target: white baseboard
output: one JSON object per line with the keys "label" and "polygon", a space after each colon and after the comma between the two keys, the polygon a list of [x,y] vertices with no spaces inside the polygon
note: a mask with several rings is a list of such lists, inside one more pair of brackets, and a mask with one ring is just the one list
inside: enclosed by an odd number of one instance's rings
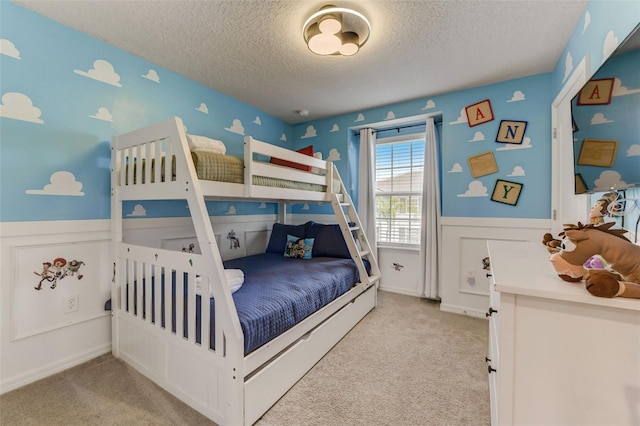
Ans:
{"label": "white baseboard", "polygon": [[406,295],[415,297],[419,297],[419,295],[417,292],[413,292],[402,288],[392,287],[380,285],[379,290],[393,293]]}
{"label": "white baseboard", "polygon": [[442,302],[440,305],[440,310],[442,311],[459,314],[486,319],[486,311],[474,309],[472,308],[447,304]]}
{"label": "white baseboard", "polygon": [[111,342],[86,351],[47,365],[42,366],[10,379],[6,380],[0,384],[0,395],[29,384],[76,366],[88,361],[101,355],[111,352]]}

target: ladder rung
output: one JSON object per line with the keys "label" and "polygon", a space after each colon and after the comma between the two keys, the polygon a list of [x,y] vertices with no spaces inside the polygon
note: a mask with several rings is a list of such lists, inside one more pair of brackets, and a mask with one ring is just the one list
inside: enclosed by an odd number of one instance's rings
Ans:
{"label": "ladder rung", "polygon": [[352,226],[354,227],[349,227],[350,231],[353,231],[351,232],[359,230],[361,228],[358,226]]}
{"label": "ladder rung", "polygon": [[346,207],[351,206],[351,203],[346,202],[342,202],[339,204],[343,207]]}

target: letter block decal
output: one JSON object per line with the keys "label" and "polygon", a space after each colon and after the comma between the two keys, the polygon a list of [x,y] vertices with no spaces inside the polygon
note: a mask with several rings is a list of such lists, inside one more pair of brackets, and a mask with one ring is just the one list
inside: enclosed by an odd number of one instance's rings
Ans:
{"label": "letter block decal", "polygon": [[579,105],[606,105],[610,103],[615,78],[606,78],[604,79],[599,79],[591,80],[581,89],[577,103]]}
{"label": "letter block decal", "polygon": [[520,183],[517,183],[504,180],[497,180],[490,200],[494,201],[515,206],[517,203],[521,193],[524,185]]}
{"label": "letter block decal", "polygon": [[527,121],[502,120],[496,138],[496,142],[505,143],[518,144],[522,143],[527,125]]}
{"label": "letter block decal", "polygon": [[494,120],[493,112],[491,106],[490,99],[485,100],[480,102],[472,105],[467,106],[465,109],[469,125],[471,127],[490,121]]}

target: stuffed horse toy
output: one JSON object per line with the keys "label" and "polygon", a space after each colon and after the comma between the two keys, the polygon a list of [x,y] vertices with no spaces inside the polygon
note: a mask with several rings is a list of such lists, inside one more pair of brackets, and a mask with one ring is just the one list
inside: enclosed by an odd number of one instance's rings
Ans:
{"label": "stuffed horse toy", "polygon": [[[596,226],[592,224],[584,225],[580,221],[577,225],[566,225],[562,237],[562,242],[557,253],[552,254],[549,259],[556,271],[563,280],[571,282],[585,281],[587,291],[594,296],[612,298],[610,297],[640,298],[640,246],[634,244],[622,235],[627,231],[623,229],[610,229],[615,222],[610,222]],[[604,269],[594,269],[592,260],[594,256],[599,256],[603,261],[600,265],[607,265]]]}

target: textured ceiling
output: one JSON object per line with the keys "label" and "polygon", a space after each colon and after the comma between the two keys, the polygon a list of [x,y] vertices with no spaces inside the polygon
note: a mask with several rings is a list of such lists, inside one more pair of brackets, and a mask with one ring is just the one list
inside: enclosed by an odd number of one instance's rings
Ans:
{"label": "textured ceiling", "polygon": [[[461,0],[398,0],[394,1],[366,0],[357,1],[237,0],[180,1],[174,0],[15,1],[39,13],[182,75],[291,123],[320,118],[453,91],[515,78],[552,71],[568,40],[585,9],[588,0],[531,0],[527,1]],[[306,18],[325,4],[351,7],[368,16],[372,26],[371,38],[358,54],[352,57],[321,57],[310,52],[303,41],[301,29]],[[312,114],[303,119],[295,113],[303,108]]]}

